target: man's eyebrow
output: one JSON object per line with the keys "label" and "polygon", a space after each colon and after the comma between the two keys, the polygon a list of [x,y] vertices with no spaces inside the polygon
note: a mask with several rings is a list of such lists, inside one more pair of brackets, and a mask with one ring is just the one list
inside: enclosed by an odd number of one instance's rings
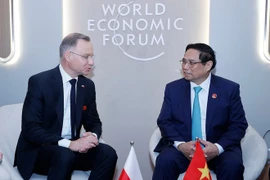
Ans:
{"label": "man's eyebrow", "polygon": [[94,56],[94,53],[86,53],[84,54],[82,55],[93,56]]}
{"label": "man's eyebrow", "polygon": [[195,61],[197,60],[191,59],[182,58],[182,60]]}

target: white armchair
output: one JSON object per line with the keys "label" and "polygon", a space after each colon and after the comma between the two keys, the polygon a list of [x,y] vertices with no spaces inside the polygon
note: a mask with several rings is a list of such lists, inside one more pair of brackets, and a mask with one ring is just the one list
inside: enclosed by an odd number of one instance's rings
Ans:
{"label": "white armchair", "polygon": [[[241,142],[241,144],[243,155],[243,162],[245,167],[244,178],[246,180],[254,180],[258,178],[266,163],[268,155],[267,148],[267,146],[264,140],[256,131],[251,125],[249,125],[246,131],[246,133],[244,137]],[[155,152],[154,151],[155,148],[161,137],[161,134],[159,128],[157,128],[152,135],[150,139],[149,148],[150,158],[154,166],[155,166],[156,159],[159,153]],[[216,180],[216,175],[211,170],[211,175],[213,180]],[[180,173],[178,180],[184,179],[183,178],[185,173],[181,174]]]}
{"label": "white armchair", "polygon": [[10,180],[11,178],[9,174],[6,169],[5,169],[3,165],[0,164],[0,179],[3,180]]}
{"label": "white armchair", "polygon": [[[0,107],[0,124],[1,122],[0,129],[0,150],[4,155],[3,161],[0,165],[0,180],[22,180],[22,179],[17,169],[13,167],[15,149],[21,128],[21,123],[22,103],[18,103],[20,104],[15,104],[3,106]],[[87,180],[90,173],[90,171],[74,171],[72,175],[72,180]],[[48,176],[37,175],[39,174],[33,174],[30,179],[31,180],[46,180]],[[104,143],[104,142],[105,141],[101,140],[100,141]]]}

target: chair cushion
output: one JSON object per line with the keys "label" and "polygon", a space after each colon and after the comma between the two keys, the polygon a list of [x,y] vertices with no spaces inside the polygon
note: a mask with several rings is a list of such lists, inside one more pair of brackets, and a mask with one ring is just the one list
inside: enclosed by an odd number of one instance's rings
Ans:
{"label": "chair cushion", "polygon": [[11,178],[9,174],[3,166],[3,165],[0,164],[0,179],[3,180],[11,180]]}

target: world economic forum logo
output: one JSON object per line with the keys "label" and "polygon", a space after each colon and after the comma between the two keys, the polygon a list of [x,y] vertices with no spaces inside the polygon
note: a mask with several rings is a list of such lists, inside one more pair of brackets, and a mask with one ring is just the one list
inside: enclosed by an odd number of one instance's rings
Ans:
{"label": "world economic forum logo", "polygon": [[136,3],[132,1],[126,4],[101,4],[101,7],[103,18],[98,19],[88,19],[87,26],[89,31],[102,31],[102,38],[103,46],[113,45],[118,47],[122,52],[123,54],[132,59],[140,61],[147,61],[156,59],[165,54],[164,48],[170,39],[166,39],[166,34],[170,33],[171,30],[178,31],[183,30],[182,24],[183,18],[179,17],[171,17],[168,9],[166,5],[162,3]]}

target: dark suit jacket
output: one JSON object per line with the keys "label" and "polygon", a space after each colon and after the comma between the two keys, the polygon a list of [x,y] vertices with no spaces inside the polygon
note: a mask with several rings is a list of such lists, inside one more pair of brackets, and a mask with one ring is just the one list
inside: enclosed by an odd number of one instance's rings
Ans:
{"label": "dark suit jacket", "polygon": [[[22,117],[22,128],[16,149],[14,166],[17,166],[19,171],[24,179],[29,179],[33,171],[34,165],[39,149],[43,146],[53,146],[58,144],[58,141],[62,139],[61,134],[63,122],[63,114],[64,110],[63,101],[63,83],[58,65],[56,68],[37,74],[29,78],[28,89],[23,106]],[[96,96],[94,83],[89,79],[83,76],[78,76],[77,89],[76,112],[76,132],[79,132],[83,124],[86,131],[96,133],[99,139],[101,132],[101,122],[96,107]],[[77,138],[79,138],[79,133],[77,133]]]}
{"label": "dark suit jacket", "polygon": [[[241,153],[240,141],[245,134],[245,131],[248,125],[245,116],[240,96],[239,84],[214,75],[212,75],[210,85],[207,108],[206,119],[206,136],[207,140],[213,143],[217,143],[223,147],[225,151],[229,149]],[[183,78],[172,82],[166,85],[164,100],[160,114],[158,118],[157,123],[161,131],[162,137],[155,149],[156,152],[160,152],[164,148],[171,145],[176,141],[184,141],[186,142],[191,141],[191,112],[190,89],[190,82]]]}

